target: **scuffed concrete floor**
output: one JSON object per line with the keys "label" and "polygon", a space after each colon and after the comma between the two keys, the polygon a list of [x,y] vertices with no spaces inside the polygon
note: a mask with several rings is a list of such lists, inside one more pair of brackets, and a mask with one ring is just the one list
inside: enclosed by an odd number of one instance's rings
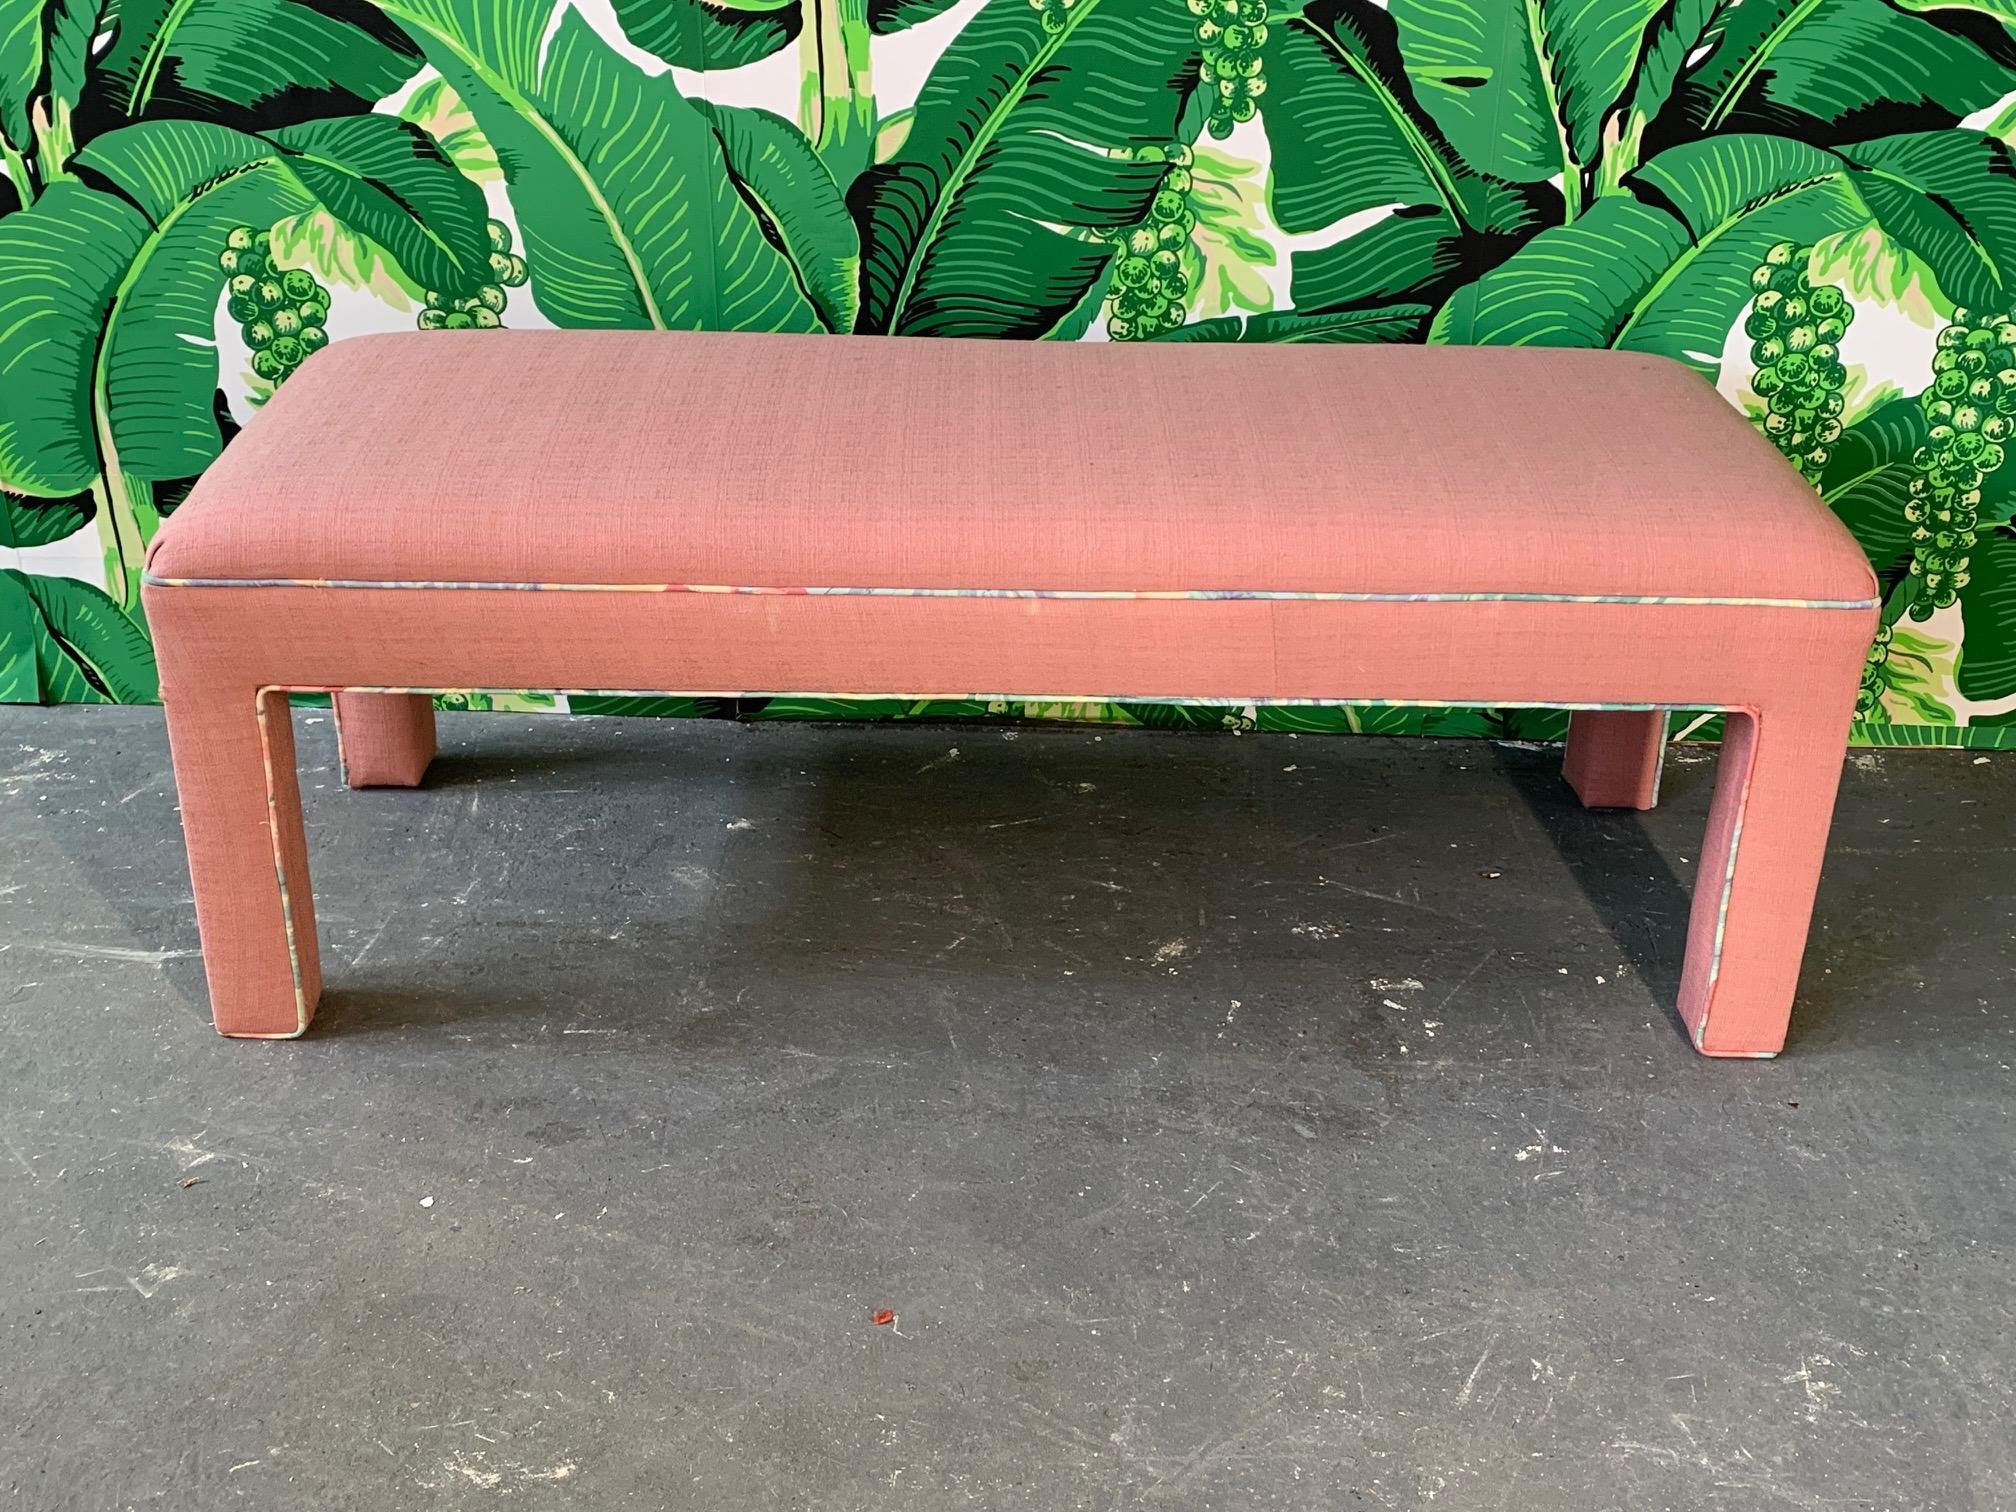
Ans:
{"label": "scuffed concrete floor", "polygon": [[1668,1013],[1712,758],[1684,752],[1656,816],[1584,815],[1556,778],[1556,753],[1482,745],[934,727],[755,727],[488,716],[444,717],[444,755],[425,791],[352,795],[336,786],[327,716],[304,714],[303,763],[330,993],[308,1039],[234,1044],[210,1033],[157,712],[14,709],[0,726],[0,1509],[349,1508],[1042,1509],[2005,1509],[2016,1505],[2016,1016],[2010,1012],[2016,756],[1861,755],[1849,771],[1789,1055],[1769,1064],[1697,1060]]}

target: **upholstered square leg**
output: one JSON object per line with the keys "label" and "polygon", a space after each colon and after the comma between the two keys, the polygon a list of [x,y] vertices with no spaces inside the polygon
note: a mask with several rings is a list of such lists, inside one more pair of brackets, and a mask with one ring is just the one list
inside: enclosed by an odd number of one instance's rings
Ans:
{"label": "upholstered square leg", "polygon": [[1576,710],[1571,716],[1563,773],[1586,807],[1649,810],[1656,805],[1668,717],[1664,710]]}
{"label": "upholstered square leg", "polygon": [[430,695],[338,692],[333,697],[342,774],[352,788],[379,786],[411,787],[420,784],[437,748],[433,703]]}
{"label": "upholstered square leg", "polygon": [[291,714],[286,693],[233,685],[184,686],[164,694],[172,754],[215,1027],[226,1036],[290,1038],[306,1029],[320,993],[321,976],[312,896],[310,892]]}
{"label": "upholstered square leg", "polygon": [[1843,707],[1819,712],[1790,710],[1728,715],[1706,841],[1699,860],[1678,1009],[1701,1052],[1717,1056],[1770,1056],[1783,1048],[1844,759],[1848,711]]}

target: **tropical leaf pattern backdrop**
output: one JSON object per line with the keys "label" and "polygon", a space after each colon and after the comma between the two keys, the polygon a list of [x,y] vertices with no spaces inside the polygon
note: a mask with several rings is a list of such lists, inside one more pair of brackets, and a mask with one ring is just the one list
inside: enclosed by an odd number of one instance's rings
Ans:
{"label": "tropical leaf pattern backdrop", "polygon": [[[1883,583],[1886,610],[1863,677],[1859,734],[1898,745],[2016,742],[2016,125],[2015,0],[0,0],[0,701],[146,702],[157,690],[137,582],[146,543],[248,417],[328,340],[388,328],[657,327],[1060,340],[1567,345],[1652,351],[1690,364],[1754,421],[1859,537]],[[574,698],[576,710],[767,716],[1016,715],[1315,730],[1550,736],[1559,715],[1368,707],[1265,709]],[[1199,393],[1197,444],[1243,415],[1238,394]],[[454,703],[546,707],[554,696],[468,692]]]}

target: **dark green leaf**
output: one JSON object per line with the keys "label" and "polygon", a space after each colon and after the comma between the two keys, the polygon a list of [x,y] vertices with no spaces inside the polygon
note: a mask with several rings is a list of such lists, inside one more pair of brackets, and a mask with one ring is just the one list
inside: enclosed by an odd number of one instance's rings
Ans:
{"label": "dark green leaf", "polygon": [[44,497],[62,497],[87,489],[100,472],[92,396],[101,333],[112,308],[114,291],[153,231],[146,218],[125,200],[67,180],[52,184],[33,206],[0,219],[0,341],[0,486]]}
{"label": "dark green leaf", "polygon": [[1043,337],[1069,315],[1110,268],[1111,248],[1097,233],[1140,222],[1161,177],[1163,165],[1135,162],[1131,149],[1172,141],[1197,73],[1194,17],[1168,0],[1075,0],[1056,32],[1047,31],[1037,9],[1005,1],[980,10],[938,60],[918,102],[915,119],[897,156],[861,175],[849,197],[863,232],[862,329],[893,334]]}
{"label": "dark green leaf", "polygon": [[281,163],[311,197],[343,225],[377,245],[421,288],[466,294],[491,281],[486,206],[481,190],[461,174],[433,140],[416,125],[383,114],[302,123],[272,133],[271,139],[286,151]]}
{"label": "dark green leaf", "polygon": [[1840,154],[1857,168],[1850,180],[1888,234],[1931,266],[1943,292],[1954,301],[1979,308],[2007,309],[2016,293],[2016,162],[2003,142],[1967,131],[1950,130],[1895,136],[1844,146]]}
{"label": "dark green leaf", "polygon": [[2016,87],[2016,57],[2002,28],[1960,14],[1957,7],[1941,7],[1938,16],[1915,16],[1886,0],[1747,0],[1719,5],[1701,56],[1686,70],[1669,116],[1658,124],[1659,146],[1716,130],[1770,131],[1824,144],[1851,140],[1872,128],[1935,130],[1995,104]]}
{"label": "dark green leaf", "polygon": [[[153,651],[144,633],[101,589],[73,578],[30,575],[13,569],[0,569],[0,701],[148,703],[159,697]],[[26,668],[35,669],[31,691]]]}
{"label": "dark green leaf", "polygon": [[[1714,137],[1668,150],[1626,180],[1636,197],[1605,195],[1577,222],[1542,233],[1496,270],[1457,293],[1435,323],[1435,339],[1541,345],[1613,346],[1673,356],[1714,377],[1728,333],[1751,296],[1750,274],[1779,241],[1811,242],[1877,221],[1888,234],[1929,264],[1942,285],[1992,286],[2016,256],[2008,152],[1973,133],[1945,132],[1873,142],[1831,151],[1782,138],[1740,134]],[[1880,213],[1860,192],[1880,183]]]}
{"label": "dark green leaf", "polygon": [[1154,339],[1166,342],[1248,342],[1284,344],[1397,343],[1416,339],[1430,311],[1426,305],[1395,305],[1382,308],[1309,315],[1289,311],[1264,313],[1248,317],[1226,316],[1183,326]]}
{"label": "dark green leaf", "polygon": [[830,331],[843,334],[853,330],[859,303],[859,234],[840,191],[818,153],[793,124],[770,112],[694,101],[695,107],[715,127],[731,174],[756,213],[769,240],[786,256],[798,285]]}
{"label": "dark green leaf", "polygon": [[1982,536],[1971,553],[1969,569],[1971,580],[1961,593],[1963,636],[1957,671],[1958,690],[1965,698],[1982,703],[2016,695],[2016,534],[1997,529]]}
{"label": "dark green leaf", "polygon": [[26,548],[44,545],[67,538],[88,524],[94,513],[93,499],[88,491],[53,499],[37,498],[0,489],[0,548]]}
{"label": "dark green leaf", "polygon": [[1903,518],[1910,480],[1917,470],[1912,460],[1915,449],[1924,442],[1927,423],[1916,399],[1902,398],[1888,402],[1847,429],[1832,449],[1832,455],[1819,480],[1820,491],[1833,511],[1851,530],[1879,574],[1895,566],[1909,551],[1910,524]]}
{"label": "dark green leaf", "polygon": [[[718,70],[738,67],[770,55],[797,37],[804,27],[805,5],[801,0],[613,0],[618,22],[631,42],[674,66],[696,70]],[[866,11],[870,30],[878,35],[900,31],[946,11],[956,0],[870,0]],[[834,4],[837,0],[810,0],[811,5]]]}
{"label": "dark green leaf", "polygon": [[1315,233],[1353,214],[1385,206],[1436,207],[1452,224],[1462,218],[1463,204],[1456,177],[1466,173],[1417,102],[1402,69],[1393,23],[1384,11],[1362,0],[1320,0],[1301,15],[1271,27],[1264,70],[1271,89],[1264,121],[1271,148],[1270,204],[1278,224],[1289,234]]}
{"label": "dark green leaf", "polygon": [[1632,80],[1648,26],[1665,11],[1661,0],[1393,0],[1390,9],[1415,92],[1467,163],[1476,171],[1507,181],[1533,182],[1594,165],[1600,152],[1602,128]]}
{"label": "dark green leaf", "polygon": [[420,58],[412,43],[361,0],[117,0],[118,25],[111,46],[93,69],[95,106],[104,127],[143,116],[200,116],[241,125],[268,127],[366,108],[397,90],[418,69]]}
{"label": "dark green leaf", "polygon": [[669,75],[650,75],[622,57],[569,6],[547,40],[548,0],[380,0],[408,28],[471,111],[498,154],[524,237],[540,310],[559,326],[817,331],[821,319],[727,172],[721,144],[706,121],[679,93]]}
{"label": "dark green leaf", "polygon": [[1293,252],[1292,302],[1304,311],[1372,304],[1417,296],[1433,297],[1451,281],[1478,273],[1495,261],[1482,232],[1524,232],[1532,225],[1534,192],[1490,183],[1463,166],[1416,100],[1401,65],[1391,19],[1364,0],[1321,0],[1302,15],[1271,28],[1266,69],[1272,89],[1264,117],[1272,150],[1270,201],[1276,219],[1290,234],[1312,233],[1375,210],[1388,213],[1321,249]]}
{"label": "dark green leaf", "polygon": [[65,110],[76,103],[84,83],[84,72],[97,15],[97,0],[0,0],[0,138],[26,154],[33,145],[30,106],[38,97],[47,98]]}
{"label": "dark green leaf", "polygon": [[673,66],[696,70],[735,68],[760,59],[784,47],[799,34],[803,24],[800,0],[612,0],[617,19],[629,41]]}
{"label": "dark green leaf", "polygon": [[1328,246],[1292,253],[1291,300],[1298,309],[1313,310],[1393,301],[1415,296],[1432,297],[1475,269],[1461,227],[1441,211],[1424,207],[1399,210]]}

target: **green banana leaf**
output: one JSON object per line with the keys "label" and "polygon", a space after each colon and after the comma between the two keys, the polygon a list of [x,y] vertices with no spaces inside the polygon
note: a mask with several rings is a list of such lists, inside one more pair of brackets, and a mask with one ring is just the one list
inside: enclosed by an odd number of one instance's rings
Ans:
{"label": "green banana leaf", "polygon": [[1565,172],[1572,178],[1598,158],[1604,123],[1632,81],[1648,31],[1667,9],[1663,0],[1392,0],[1391,12],[1414,91],[1465,160],[1477,171],[1507,181],[1537,182]]}
{"label": "green banana leaf", "polygon": [[1911,480],[1918,470],[1913,460],[1915,450],[1925,442],[1927,422],[1916,398],[1898,398],[1883,405],[1842,432],[1818,481],[1821,495],[1862,546],[1874,571],[1891,572],[1909,554],[1911,525],[1903,518]]}
{"label": "green banana leaf", "polygon": [[41,499],[0,489],[0,548],[29,548],[48,544],[70,537],[90,522],[94,509],[90,493],[82,492],[65,498]]}
{"label": "green banana leaf", "polygon": [[1291,236],[1319,231],[1355,213],[1388,205],[1431,207],[1455,229],[1467,213],[1458,177],[1470,176],[1416,100],[1402,66],[1392,18],[1363,0],[1316,0],[1302,13],[1270,28],[1264,72],[1272,90],[1263,122],[1270,143],[1273,177],[1269,202],[1278,225]]}
{"label": "green banana leaf", "polygon": [[1716,131],[1774,131],[1827,145],[1851,138],[1871,119],[1921,131],[1951,126],[2016,90],[2016,57],[1999,25],[1980,25],[1956,7],[1939,6],[1937,15],[1908,14],[1936,7],[1881,0],[1745,0],[1720,6],[1699,54],[1675,92],[1670,118],[1658,123],[1659,146]]}
{"label": "green banana leaf", "polygon": [[1973,715],[1965,726],[1860,722],[1853,725],[1851,744],[1890,748],[1932,748],[2009,749],[2016,746],[2016,715],[1988,716]]}
{"label": "green banana leaf", "polygon": [[13,569],[0,569],[0,703],[148,703],[159,697],[153,652],[144,631],[97,586],[66,577],[32,575]]}
{"label": "green banana leaf", "polygon": [[487,239],[480,195],[452,170],[424,134],[387,116],[305,124],[262,137],[203,121],[145,122],[102,136],[77,155],[75,166],[115,192],[59,180],[32,206],[0,221],[0,479],[17,492],[50,497],[78,493],[103,477],[175,480],[199,473],[222,449],[212,400],[218,383],[213,330],[225,276],[216,259],[230,230],[322,204],[364,228],[413,271],[450,288],[487,277]]}
{"label": "green banana leaf", "polygon": [[819,154],[794,124],[770,112],[751,108],[718,106],[696,99],[693,104],[714,128],[734,182],[757,215],[768,240],[785,256],[800,289],[818,312],[827,330],[843,334],[852,331],[859,309],[860,238],[840,190]]}
{"label": "green banana leaf", "polygon": [[1263,116],[1272,152],[1270,205],[1277,223],[1291,235],[1309,234],[1374,211],[1391,212],[1323,248],[1293,253],[1291,295],[1297,309],[1313,310],[1384,303],[1411,297],[1439,298],[1449,285],[1496,263],[1546,218],[1559,220],[1559,201],[1551,189],[1517,189],[1485,180],[1464,164],[1417,101],[1404,70],[1391,18],[1364,0],[1320,0],[1301,14],[1270,28],[1265,67],[1273,89]]}
{"label": "green banana leaf", "polygon": [[[807,8],[805,0],[614,0],[613,9],[628,40],[673,66],[695,70],[728,69],[759,60],[782,48],[802,32]],[[869,29],[876,34],[894,33],[945,11],[956,0],[872,0],[866,7]],[[835,0],[809,0],[815,5]]]}
{"label": "green banana leaf", "polygon": [[622,57],[569,6],[548,35],[552,0],[378,0],[411,33],[470,109],[499,156],[525,245],[539,309],[556,324],[569,327],[690,328],[811,331],[823,328],[819,314],[726,170],[723,148],[709,124],[665,75],[650,75]]}
{"label": "green banana leaf", "polygon": [[1964,630],[1957,671],[1958,691],[1970,701],[1987,702],[2016,695],[2016,534],[1999,529],[1983,534],[1970,555],[1970,581],[1962,591],[1960,605]]}
{"label": "green banana leaf", "polygon": [[1128,149],[1174,140],[1199,68],[1194,16],[1170,0],[1075,0],[1056,31],[1046,30],[1041,13],[1019,0],[1004,0],[979,11],[940,57],[918,101],[916,118],[896,158],[868,169],[849,192],[862,232],[862,329],[889,334],[1041,337],[1050,334],[1110,271],[1113,249],[1095,233],[1140,222],[1160,181],[1163,165],[1134,162]]}
{"label": "green banana leaf", "polygon": [[1249,342],[1276,344],[1354,344],[1406,342],[1416,340],[1431,310],[1427,305],[1394,305],[1381,308],[1307,315],[1292,311],[1271,312],[1249,316],[1225,316],[1182,326],[1152,339],[1163,342],[1196,343]]}
{"label": "green banana leaf", "polygon": [[1777,137],[1729,134],[1668,150],[1628,177],[1633,194],[1604,196],[1576,223],[1542,232],[1501,266],[1456,293],[1437,315],[1429,339],[1494,344],[1609,346],[1671,355],[1714,378],[1728,333],[1752,293],[1750,274],[1774,242],[1811,241],[1879,219],[1863,193],[1879,183],[1882,229],[1926,262],[1943,288],[1966,288],[1982,304],[1998,304],[2016,265],[2016,169],[2005,146],[1967,132],[1893,138],[1832,151]]}
{"label": "green banana leaf", "polygon": [[103,328],[122,278],[152,229],[142,214],[123,199],[64,180],[52,185],[33,206],[0,219],[0,484],[14,492],[47,497],[69,496],[88,488],[100,474],[93,401]]}
{"label": "green banana leaf", "polygon": [[24,154],[35,144],[30,117],[30,102],[45,95],[65,108],[75,105],[83,90],[90,46],[97,18],[97,0],[0,0],[0,139]]}
{"label": "green banana leaf", "polygon": [[1994,139],[1958,129],[1899,135],[1840,148],[1842,157],[1854,166],[1849,180],[1887,233],[1930,265],[1943,292],[1957,304],[2006,309],[2016,297],[2016,159],[2006,145]]}
{"label": "green banana leaf", "polygon": [[1467,708],[1434,708],[1408,705],[1346,704],[1342,705],[1262,705],[1257,709],[1255,727],[1261,732],[1472,738],[1502,737],[1505,732],[1502,717],[1493,711]]}
{"label": "green banana leaf", "polygon": [[418,50],[364,0],[117,0],[117,25],[112,44],[94,66],[86,106],[98,131],[141,117],[196,116],[263,129],[367,109],[408,81],[421,65]]}

